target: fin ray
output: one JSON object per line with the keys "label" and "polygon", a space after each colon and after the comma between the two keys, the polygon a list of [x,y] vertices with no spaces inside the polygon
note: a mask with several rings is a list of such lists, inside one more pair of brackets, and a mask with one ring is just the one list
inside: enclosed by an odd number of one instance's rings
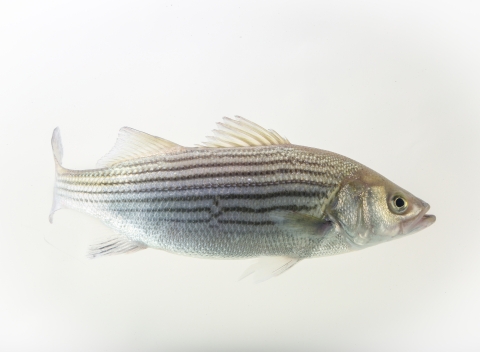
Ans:
{"label": "fin ray", "polygon": [[276,132],[272,130],[268,130],[251,121],[236,115],[234,119],[224,117],[222,122],[217,123],[218,129],[214,130],[213,131],[214,136],[207,136],[207,142],[203,142],[201,146],[206,147],[218,148],[235,147],[289,144],[291,143],[286,138],[282,137]]}
{"label": "fin ray", "polygon": [[295,258],[284,256],[277,257],[264,257],[260,258],[257,262],[248,267],[238,280],[244,279],[244,278],[253,274],[253,279],[255,283],[259,283],[270,279],[279,275],[283,273],[292,267],[299,262],[302,258]]}
{"label": "fin ray", "polygon": [[148,247],[138,242],[131,241],[126,238],[122,237],[114,237],[97,243],[90,246],[86,257],[93,259],[99,257],[113,255],[128,253],[132,253],[146,248]]}
{"label": "fin ray", "polygon": [[311,215],[290,211],[276,211],[271,213],[270,217],[276,224],[291,233],[295,235],[320,236],[324,236],[332,230],[334,226],[333,222],[326,218],[319,218]]}
{"label": "fin ray", "polygon": [[136,158],[151,156],[157,154],[162,153],[171,148],[181,147],[181,146],[168,140],[145,133],[128,127],[122,127],[119,131],[115,145],[107,154],[98,161],[96,166],[99,168],[112,166],[119,163]]}
{"label": "fin ray", "polygon": [[54,158],[56,163],[60,166],[62,165],[63,157],[63,146],[62,144],[60,131],[59,127],[56,127],[53,132],[51,141]]}
{"label": "fin ray", "polygon": [[59,127],[56,127],[53,132],[51,142],[52,148],[55,164],[55,177],[53,194],[53,198],[51,210],[49,216],[49,222],[53,224],[53,216],[56,211],[65,207],[60,203],[60,198],[57,191],[57,180],[58,174],[62,172],[65,169],[62,167],[63,155],[63,148],[62,144],[60,131]]}

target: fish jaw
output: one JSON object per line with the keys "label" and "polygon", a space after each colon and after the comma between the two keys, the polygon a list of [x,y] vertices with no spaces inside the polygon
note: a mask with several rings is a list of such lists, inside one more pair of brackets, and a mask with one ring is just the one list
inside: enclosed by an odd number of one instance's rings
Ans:
{"label": "fish jaw", "polygon": [[420,231],[428,227],[433,224],[436,220],[436,216],[432,214],[427,214],[430,208],[430,205],[422,201],[422,204],[424,208],[418,216],[412,220],[402,226],[402,235],[409,235]]}
{"label": "fish jaw", "polygon": [[416,223],[411,229],[409,233],[407,234],[412,234],[422,230],[428,227],[433,224],[436,220],[436,216],[432,214],[424,214]]}

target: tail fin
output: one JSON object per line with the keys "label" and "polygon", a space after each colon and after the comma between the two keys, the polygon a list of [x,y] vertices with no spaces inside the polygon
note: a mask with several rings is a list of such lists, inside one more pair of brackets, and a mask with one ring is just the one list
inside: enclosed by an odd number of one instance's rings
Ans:
{"label": "tail fin", "polygon": [[53,202],[49,218],[50,223],[54,222],[53,221],[53,215],[55,212],[63,207],[60,203],[60,200],[57,191],[57,177],[59,173],[64,169],[62,166],[63,153],[63,149],[61,141],[60,131],[58,127],[53,131],[53,133],[51,141],[54,159],[55,161],[55,178],[53,198]]}

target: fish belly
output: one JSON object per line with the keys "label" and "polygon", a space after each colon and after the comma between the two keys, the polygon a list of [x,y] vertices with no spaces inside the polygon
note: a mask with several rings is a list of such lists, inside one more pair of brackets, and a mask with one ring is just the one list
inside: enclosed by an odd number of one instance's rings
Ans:
{"label": "fish belly", "polygon": [[[242,258],[269,255],[299,257],[309,257],[322,251],[322,238],[293,234],[275,223],[271,215],[280,212],[298,212],[321,217],[327,203],[338,189],[341,180],[356,168],[345,158],[332,153],[312,152],[305,148],[290,145],[247,148],[190,148],[175,154],[169,154],[129,161],[109,168],[85,171],[72,171],[59,176],[58,191],[65,206],[86,212],[101,219],[116,232],[150,247],[187,255],[218,258]],[[331,252],[340,251],[343,247],[334,237],[323,244]]]}

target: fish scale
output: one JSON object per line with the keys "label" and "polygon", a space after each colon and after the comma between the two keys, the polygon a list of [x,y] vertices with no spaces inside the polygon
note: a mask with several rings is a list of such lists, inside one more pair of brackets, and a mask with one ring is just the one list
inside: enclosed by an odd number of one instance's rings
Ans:
{"label": "fish scale", "polygon": [[[58,128],[54,132],[52,140],[56,169],[56,180],[50,222],[55,211],[62,208],[69,208],[85,212],[102,220],[114,233],[113,238],[91,246],[89,256],[93,257],[132,252],[147,248],[153,248],[179,254],[209,258],[231,258],[268,257],[276,259],[268,265],[264,260],[248,270],[265,279],[278,275],[305,258],[337,254],[363,248],[422,229],[435,221],[434,216],[425,215],[428,205],[365,166],[343,156],[327,151],[294,145],[274,131],[265,129],[241,117],[234,119],[225,118],[218,126],[220,130],[201,146],[190,148],[128,128],[121,128],[115,147],[97,163],[97,168],[89,170],[68,170],[61,165],[63,154]],[[395,201],[400,196],[402,200],[398,204],[410,204],[405,215],[395,208]]]}
{"label": "fish scale", "polygon": [[270,213],[280,210],[305,212],[321,216],[320,208],[338,186],[342,179],[359,168],[348,159],[325,151],[322,155],[307,148],[293,145],[285,146],[274,145],[250,150],[234,149],[188,148],[175,154],[145,158],[141,161],[121,163],[110,169],[90,170],[86,172],[68,170],[60,174],[57,180],[57,187],[60,201],[70,208],[86,212],[102,219],[108,216],[110,226],[117,232],[125,234],[127,228],[129,238],[152,247],[177,253],[220,258],[242,258],[263,255],[301,255],[304,251],[304,239],[279,230],[271,219]]}

